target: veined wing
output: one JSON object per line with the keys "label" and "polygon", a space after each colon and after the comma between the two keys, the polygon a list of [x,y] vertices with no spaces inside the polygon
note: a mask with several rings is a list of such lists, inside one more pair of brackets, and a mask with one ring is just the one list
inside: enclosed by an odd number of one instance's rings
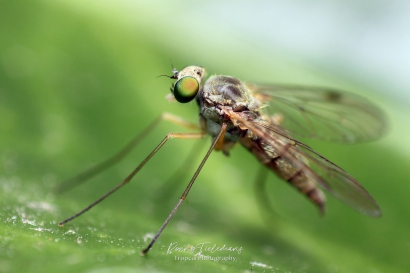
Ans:
{"label": "veined wing", "polygon": [[299,152],[306,160],[308,162],[308,166],[315,175],[316,176],[316,180],[319,186],[330,194],[363,214],[375,217],[381,217],[381,211],[377,203],[373,198],[359,182],[338,166],[310,148],[302,143],[298,143],[297,146],[303,149]]}
{"label": "veined wing", "polygon": [[363,214],[374,217],[381,217],[381,212],[379,207],[376,202],[360,183],[342,169],[332,162],[311,149],[310,147],[287,136],[271,127],[268,127],[265,122],[254,121],[250,121],[245,117],[232,111],[228,111],[232,121],[242,128],[248,129],[257,137],[263,140],[275,150],[282,157],[293,163],[295,167],[301,171],[321,188],[335,197]]}
{"label": "veined wing", "polygon": [[287,130],[291,134],[331,141],[345,142],[350,143],[362,141],[367,141],[376,139],[383,135],[387,126],[386,118],[382,111],[366,99],[354,94],[341,92],[336,90],[317,87],[291,86],[282,85],[262,86],[246,83],[246,85],[257,99],[266,104],[265,108],[269,116],[276,115],[280,115],[281,119],[280,126]]}

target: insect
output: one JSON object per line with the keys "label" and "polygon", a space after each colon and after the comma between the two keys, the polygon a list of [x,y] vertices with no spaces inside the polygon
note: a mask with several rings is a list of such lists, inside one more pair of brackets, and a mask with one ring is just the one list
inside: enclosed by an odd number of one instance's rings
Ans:
{"label": "insect", "polygon": [[125,180],[103,196],[78,213],[59,223],[61,226],[84,213],[130,181],[136,174],[170,138],[191,139],[202,138],[207,135],[212,136],[212,143],[206,154],[179,200],[151,242],[141,253],[146,255],[187,196],[194,182],[209,156],[214,150],[221,151],[227,155],[237,142],[247,149],[264,165],[293,186],[317,206],[320,211],[324,213],[326,201],[322,189],[365,215],[376,217],[381,216],[381,211],[376,202],[360,183],[335,164],[306,145],[297,140],[293,136],[299,136],[350,143],[373,140],[383,135],[386,127],[386,120],[382,111],[362,97],[356,95],[325,88],[281,85],[259,85],[243,82],[232,76],[212,76],[204,82],[205,69],[199,66],[189,66],[179,71],[173,68],[173,75],[168,77],[175,80],[171,88],[171,94],[167,95],[168,100],[186,103],[195,100],[199,108],[199,125],[192,124],[170,114],[164,114],[121,151],[116,155],[93,168],[62,184],[60,190],[70,187],[87,179],[118,161],[146,135],[161,120],[166,119],[183,126],[198,130],[193,133],[169,133],[160,143]]}

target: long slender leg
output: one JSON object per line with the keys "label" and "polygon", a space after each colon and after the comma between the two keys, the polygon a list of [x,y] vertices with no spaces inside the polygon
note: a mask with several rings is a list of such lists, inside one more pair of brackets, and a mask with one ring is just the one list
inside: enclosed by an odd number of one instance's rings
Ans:
{"label": "long slender leg", "polygon": [[265,190],[266,190],[266,184],[268,169],[264,166],[260,166],[257,176],[255,180],[254,188],[256,196],[256,199],[259,204],[261,209],[266,208],[266,205],[269,204]]}
{"label": "long slender leg", "polygon": [[179,167],[165,182],[158,186],[158,189],[156,190],[155,201],[154,203],[163,206],[162,201],[166,199],[166,197],[173,196],[179,185],[179,182],[186,178],[188,172],[194,168],[194,165],[204,146],[203,140],[198,140],[194,144],[189,153],[180,165]]}
{"label": "long slender leg", "polygon": [[66,223],[76,218],[84,213],[96,205],[116,191],[123,186],[129,182],[138,172],[154,155],[167,141],[172,138],[187,139],[196,139],[204,137],[207,134],[203,133],[169,133],[151,153],[131,172],[123,181],[111,190],[85,208],[79,212],[64,220],[59,223],[60,226],[62,226]]}
{"label": "long slender leg", "polygon": [[195,124],[188,122],[181,118],[168,113],[164,113],[156,119],[144,130],[140,133],[133,139],[122,149],[118,153],[104,161],[77,175],[63,182],[57,186],[54,190],[55,193],[61,193],[66,191],[82,183],[117,163],[122,159],[144,138],[162,121],[165,120],[170,121],[183,127],[196,130],[200,130],[199,126]]}
{"label": "long slender leg", "polygon": [[152,247],[167,225],[178,209],[182,202],[185,199],[189,192],[192,186],[204,165],[210,155],[214,149],[216,145],[217,145],[223,142],[224,137],[226,130],[227,126],[224,122],[222,125],[219,133],[215,138],[211,146],[194,174],[185,190],[176,205],[171,212],[157,233],[151,241],[149,245],[139,254],[144,255],[146,255],[148,252]]}
{"label": "long slender leg", "polygon": [[257,203],[262,217],[268,226],[271,228],[276,224],[278,224],[273,220],[276,219],[272,216],[277,215],[277,214],[273,208],[271,203],[269,200],[267,192],[266,193],[267,179],[268,169],[264,166],[260,166],[260,171],[259,169],[258,174],[255,181],[255,194]]}

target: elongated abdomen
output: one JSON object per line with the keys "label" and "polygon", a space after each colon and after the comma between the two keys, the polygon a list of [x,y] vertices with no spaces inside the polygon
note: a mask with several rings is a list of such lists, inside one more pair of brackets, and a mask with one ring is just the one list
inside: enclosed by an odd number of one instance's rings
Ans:
{"label": "elongated abdomen", "polygon": [[[308,197],[311,201],[317,205],[321,212],[324,212],[326,200],[322,191],[318,188],[316,184],[311,178],[307,177],[303,169],[297,167],[286,158],[276,151],[270,146],[259,139],[252,139],[244,136],[239,142],[245,147],[263,164],[276,173],[279,177],[288,182],[295,187],[302,193]],[[289,144],[283,145],[283,150],[290,149],[298,149],[294,146]]]}

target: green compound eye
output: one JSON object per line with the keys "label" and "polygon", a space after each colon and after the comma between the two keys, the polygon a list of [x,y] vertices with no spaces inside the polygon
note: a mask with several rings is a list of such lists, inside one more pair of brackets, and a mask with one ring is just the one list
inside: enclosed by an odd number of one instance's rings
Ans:
{"label": "green compound eye", "polygon": [[199,84],[197,80],[193,77],[189,76],[186,76],[177,81],[174,86],[173,93],[176,100],[181,103],[186,103],[194,99],[199,89]]}

